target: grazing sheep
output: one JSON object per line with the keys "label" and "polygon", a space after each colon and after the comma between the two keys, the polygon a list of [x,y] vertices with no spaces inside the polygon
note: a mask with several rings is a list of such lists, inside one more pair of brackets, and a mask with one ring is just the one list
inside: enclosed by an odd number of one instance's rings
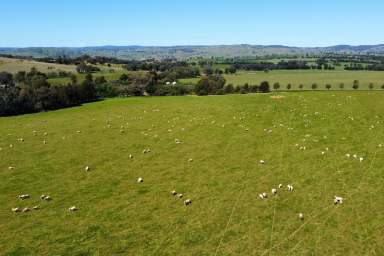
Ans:
{"label": "grazing sheep", "polygon": [[138,183],[142,183],[143,182],[143,178],[139,177],[137,180]]}
{"label": "grazing sheep", "polygon": [[178,194],[178,197],[181,198],[183,197],[183,194],[179,193],[181,194]]}
{"label": "grazing sheep", "polygon": [[79,130],[75,131],[78,133],[81,133],[81,131]]}
{"label": "grazing sheep", "polygon": [[186,199],[184,202],[185,205],[187,206],[191,204],[192,204],[192,200],[190,199]]}
{"label": "grazing sheep", "polygon": [[359,160],[361,162],[365,159],[362,157],[360,157]]}
{"label": "grazing sheep", "polygon": [[51,199],[51,197],[47,195],[41,195],[40,198],[41,200],[50,201]]}
{"label": "grazing sheep", "polygon": [[11,166],[8,167],[9,170],[12,170],[16,167]]}
{"label": "grazing sheep", "polygon": [[325,152],[323,151],[320,153],[323,155],[325,155]]}
{"label": "grazing sheep", "polygon": [[191,158],[187,160],[189,161],[187,162],[193,162],[193,159]]}
{"label": "grazing sheep", "polygon": [[79,210],[75,207],[77,206],[73,206],[67,209],[71,212],[73,212]]}
{"label": "grazing sheep", "polygon": [[19,138],[18,141],[20,142],[24,142],[24,139],[23,138]]}
{"label": "grazing sheep", "polygon": [[30,208],[26,207],[21,211],[24,212],[29,212],[30,210]]}
{"label": "grazing sheep", "polygon": [[44,139],[43,144],[47,144],[47,141],[45,140]]}
{"label": "grazing sheep", "polygon": [[179,139],[175,139],[175,143],[178,144],[182,143],[181,142]]}
{"label": "grazing sheep", "polygon": [[351,155],[348,153],[344,155],[348,158],[350,158]]}
{"label": "grazing sheep", "polygon": [[287,185],[288,191],[292,192],[294,189],[292,185]]}
{"label": "grazing sheep", "polygon": [[343,202],[343,198],[338,196],[334,196],[334,204],[342,204]]}
{"label": "grazing sheep", "polygon": [[265,199],[264,198],[263,194],[259,194],[259,198],[261,199]]}
{"label": "grazing sheep", "polygon": [[21,211],[20,208],[15,207],[17,208],[12,208],[12,212],[17,213]]}
{"label": "grazing sheep", "polygon": [[174,190],[172,190],[171,193],[173,196],[177,195],[177,192]]}
{"label": "grazing sheep", "polygon": [[27,194],[23,194],[18,196],[20,198],[18,199],[24,200],[29,198],[31,197]]}
{"label": "grazing sheep", "polygon": [[90,167],[88,166],[86,166],[85,169],[86,172],[90,171]]}
{"label": "grazing sheep", "polygon": [[357,156],[356,153],[355,155],[354,153],[353,158],[355,158],[356,160]]}
{"label": "grazing sheep", "polygon": [[304,216],[303,213],[299,213],[299,218],[300,220],[304,220]]}
{"label": "grazing sheep", "polygon": [[277,189],[273,188],[271,191],[273,195],[276,195],[277,193]]}
{"label": "grazing sheep", "polygon": [[258,161],[261,163],[259,164],[265,164],[265,161],[263,160]]}
{"label": "grazing sheep", "polygon": [[283,184],[279,184],[278,187],[281,188],[283,187]]}
{"label": "grazing sheep", "polygon": [[35,206],[31,209],[35,210],[39,210],[41,208],[39,206]]}
{"label": "grazing sheep", "polygon": [[130,153],[129,158],[132,159],[133,157],[132,153],[131,155]]}

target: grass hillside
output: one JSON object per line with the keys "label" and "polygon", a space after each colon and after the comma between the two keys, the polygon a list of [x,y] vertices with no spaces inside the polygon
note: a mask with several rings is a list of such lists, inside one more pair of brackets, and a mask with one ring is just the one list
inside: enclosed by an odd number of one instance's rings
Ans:
{"label": "grass hillside", "polygon": [[[306,92],[302,93],[259,94],[195,97],[147,97],[106,100],[78,107],[49,112],[14,117],[0,118],[0,231],[0,255],[289,255],[378,255],[384,251],[384,225],[382,220],[384,192],[383,182],[384,146],[384,105],[382,92]],[[17,213],[10,211],[14,207],[31,207],[39,205],[40,209]],[[344,197],[343,204],[333,205],[334,195]],[[274,197],[270,191],[281,183],[283,186]],[[171,189],[184,195],[182,199],[170,194]],[[50,195],[51,201],[39,200],[41,194]],[[261,200],[258,195],[263,192],[269,193],[268,199]],[[23,200],[18,199],[19,194],[29,194],[31,198]],[[287,192],[288,183],[294,186],[294,192]],[[191,198],[192,204],[186,207],[183,202]],[[67,208],[76,206],[78,210],[70,213]],[[139,177],[143,177],[144,183],[136,182]],[[298,218],[299,213],[304,213],[304,220]]]}
{"label": "grass hillside", "polygon": [[48,72],[56,71],[56,72],[60,70],[64,71],[75,72],[76,66],[74,65],[67,65],[61,64],[47,63],[39,62],[31,60],[16,59],[10,58],[0,57],[0,72],[3,71],[9,72],[11,73],[15,73],[19,71],[28,71],[33,67],[37,68],[40,71],[45,73]]}

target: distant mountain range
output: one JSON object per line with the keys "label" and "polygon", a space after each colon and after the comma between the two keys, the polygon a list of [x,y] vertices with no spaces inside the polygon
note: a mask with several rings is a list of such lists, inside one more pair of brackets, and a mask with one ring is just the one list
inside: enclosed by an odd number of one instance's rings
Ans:
{"label": "distant mountain range", "polygon": [[157,59],[172,58],[182,59],[192,57],[234,57],[257,56],[270,55],[274,54],[279,55],[285,55],[330,52],[340,53],[344,52],[351,53],[365,53],[384,54],[384,44],[374,45],[361,45],[357,46],[345,45],[340,45],[325,47],[292,47],[280,45],[253,45],[242,44],[238,45],[188,46],[107,46],[85,47],[38,47],[16,48],[0,48],[0,54],[8,54],[21,56],[44,57],[55,57],[62,56],[75,57],[81,55],[87,54],[91,56],[99,56],[114,57],[124,59],[140,59],[155,58]]}

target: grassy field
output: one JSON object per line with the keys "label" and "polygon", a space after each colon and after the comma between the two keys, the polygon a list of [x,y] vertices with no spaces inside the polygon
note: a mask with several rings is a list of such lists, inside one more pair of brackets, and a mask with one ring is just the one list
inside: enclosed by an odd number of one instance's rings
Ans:
{"label": "grassy field", "polygon": [[[340,83],[344,83],[346,89],[351,89],[354,80],[359,80],[360,84],[360,89],[368,89],[369,83],[373,83],[376,89],[379,89],[384,83],[384,72],[376,71],[330,71],[308,70],[275,70],[267,73],[263,72],[246,72],[242,71],[232,75],[224,75],[227,83],[231,83],[234,85],[243,85],[247,83],[251,85],[255,84],[259,84],[263,81],[269,81],[272,86],[275,82],[279,82],[281,86],[281,89],[285,89],[287,84],[291,84],[293,89],[297,89],[300,84],[304,84],[304,89],[309,89],[313,83],[317,83],[319,89],[325,89],[325,84],[331,84],[333,89],[339,89]],[[186,84],[195,84],[200,78],[195,78],[193,79],[183,79],[179,82]]]}
{"label": "grassy field", "polygon": [[[384,250],[384,224],[382,220],[384,193],[383,183],[384,147],[378,147],[380,143],[384,144],[384,105],[382,92],[305,92],[301,93],[259,94],[195,97],[149,97],[106,100],[78,107],[49,112],[12,117],[0,118],[0,206],[0,255],[343,255],[380,255]],[[12,207],[31,207],[39,204],[40,209],[24,213],[12,213]],[[344,197],[343,205],[333,205],[334,195]],[[269,192],[280,183],[284,185],[275,197]],[[51,195],[52,201],[40,201],[40,194]],[[182,199],[172,196],[170,190],[185,194]],[[258,195],[263,192],[269,193],[269,199],[261,200]],[[29,194],[30,198],[22,201],[17,198],[21,194]],[[294,192],[287,192],[286,184],[294,185]],[[183,199],[192,199],[192,205],[184,206]],[[68,212],[70,206],[77,206],[78,212]],[[346,158],[347,153],[365,159]],[[304,221],[297,218],[300,212],[304,214]],[[91,167],[89,173],[84,170],[85,166]],[[136,183],[139,176],[145,182]],[[150,153],[143,153],[143,149],[150,149]]]}

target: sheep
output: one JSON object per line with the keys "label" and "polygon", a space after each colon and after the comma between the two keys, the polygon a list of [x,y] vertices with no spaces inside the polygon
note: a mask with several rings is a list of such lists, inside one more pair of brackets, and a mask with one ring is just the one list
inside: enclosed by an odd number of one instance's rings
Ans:
{"label": "sheep", "polygon": [[258,161],[261,163],[259,164],[265,164],[265,161],[263,160]]}
{"label": "sheep", "polygon": [[359,160],[361,162],[365,159],[362,157],[360,157]]}
{"label": "sheep", "polygon": [[20,142],[24,142],[24,139],[22,138],[18,138],[19,143]]}
{"label": "sheep", "polygon": [[85,169],[86,172],[90,171],[90,167],[88,166],[86,166]]}
{"label": "sheep", "polygon": [[31,209],[35,210],[39,210],[41,208],[38,206],[33,206],[33,208]]}
{"label": "sheep", "polygon": [[183,194],[179,193],[181,194],[178,194],[178,197],[181,198],[183,197]]}
{"label": "sheep", "polygon": [[45,131],[43,135],[46,136],[49,134],[46,132]]}
{"label": "sheep", "polygon": [[40,198],[41,200],[50,201],[51,199],[51,197],[47,195],[41,195]]}
{"label": "sheep", "polygon": [[18,199],[24,200],[29,198],[31,197],[27,194],[23,194],[18,196],[20,198]]}
{"label": "sheep", "polygon": [[192,204],[192,200],[190,199],[186,199],[184,202],[185,205],[187,206],[191,204]]}
{"label": "sheep", "polygon": [[17,213],[21,211],[21,209],[16,207],[14,208],[12,208],[12,212]]}
{"label": "sheep", "polygon": [[293,186],[288,184],[287,186],[288,190],[288,191],[292,192],[294,190]]}
{"label": "sheep", "polygon": [[24,212],[29,212],[30,210],[30,208],[26,207],[21,211]]}
{"label": "sheep", "polygon": [[171,193],[171,195],[176,196],[177,194],[178,193],[174,190],[172,190]]}
{"label": "sheep", "polygon": [[132,159],[133,157],[133,155],[131,154],[129,154],[129,158]]}
{"label": "sheep", "polygon": [[261,199],[265,199],[264,198],[263,194],[259,194],[259,198]]}
{"label": "sheep", "polygon": [[338,196],[334,196],[334,202],[335,206],[337,204],[343,204],[343,198]]}
{"label": "sheep", "polygon": [[355,155],[354,153],[353,158],[355,158],[356,160],[357,156],[356,153]]}
{"label": "sheep", "polygon": [[14,170],[15,167],[11,166],[9,166],[8,169],[10,170]]}
{"label": "sheep", "polygon": [[300,220],[304,220],[304,216],[303,213],[299,213],[299,218]]}
{"label": "sheep", "polygon": [[281,188],[283,187],[283,184],[279,184],[278,187]]}
{"label": "sheep", "polygon": [[180,144],[182,142],[180,140],[176,138],[175,141],[176,144]]}
{"label": "sheep", "polygon": [[13,148],[13,144],[10,144],[9,147],[12,148]]}
{"label": "sheep", "polygon": [[78,210],[76,206],[72,206],[69,208],[68,209],[69,212],[73,212]]}
{"label": "sheep", "polygon": [[277,189],[273,188],[271,191],[273,195],[276,195],[277,193]]}
{"label": "sheep", "polygon": [[137,180],[138,183],[142,183],[143,182],[143,178],[139,177]]}
{"label": "sheep", "polygon": [[350,158],[351,155],[348,153],[344,155],[348,158]]}
{"label": "sheep", "polygon": [[193,159],[191,158],[187,160],[189,161],[187,162],[193,162]]}
{"label": "sheep", "polygon": [[76,131],[78,134],[82,132],[79,130]]}
{"label": "sheep", "polygon": [[45,140],[43,140],[43,144],[47,144],[47,141]]}

